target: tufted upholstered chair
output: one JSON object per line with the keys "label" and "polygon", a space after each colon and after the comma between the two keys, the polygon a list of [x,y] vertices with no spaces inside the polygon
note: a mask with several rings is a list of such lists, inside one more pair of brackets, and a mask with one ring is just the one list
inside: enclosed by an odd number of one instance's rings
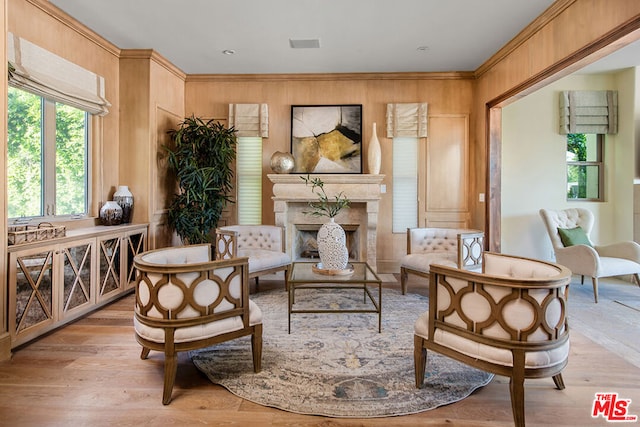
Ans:
{"label": "tufted upholstered chair", "polygon": [[134,265],[138,272],[135,284],[136,296],[134,314],[135,337],[142,346],[141,358],[145,360],[151,350],[164,351],[164,379],[163,404],[170,404],[177,368],[177,352],[206,347],[243,336],[251,335],[254,371],[259,372],[261,368],[262,340],[262,313],[259,307],[249,299],[247,258],[210,261],[211,247],[207,244],[153,250],[137,255],[134,259]]}
{"label": "tufted upholstered chair", "polygon": [[412,274],[428,278],[431,264],[436,263],[471,270],[481,268],[484,232],[477,230],[438,228],[412,228],[407,230],[407,254],[402,258],[400,272],[402,294],[406,294],[408,274]]}
{"label": "tufted upholstered chair", "polygon": [[524,397],[524,378],[537,378],[552,377],[557,388],[565,388],[561,373],[567,363],[569,352],[569,334],[566,311],[571,272],[564,266],[543,261],[484,252],[483,272],[473,272],[435,264],[430,267],[429,309],[416,320],[414,331],[414,354],[416,387],[423,387],[427,362],[427,350],[432,350],[482,370],[509,377],[512,409],[516,426],[525,426]]}
{"label": "tufted upholstered chair", "polygon": [[284,241],[284,231],[282,227],[271,225],[231,225],[216,229],[216,259],[227,259],[235,257],[249,257],[249,278],[254,278],[257,286],[259,282],[259,276],[274,273],[280,271],[284,271],[285,286],[288,290],[287,273],[291,264],[291,257],[285,252]]}
{"label": "tufted upholstered chair", "polygon": [[636,283],[640,286],[640,245],[632,241],[619,242],[605,246],[580,244],[565,247],[561,239],[558,228],[570,229],[580,226],[586,234],[590,243],[589,235],[594,225],[594,217],[592,212],[583,208],[572,208],[561,210],[553,210],[541,209],[540,213],[551,241],[555,254],[556,262],[569,268],[573,274],[581,275],[581,283],[584,283],[584,276],[591,276],[595,302],[598,303],[598,278],[632,274]]}

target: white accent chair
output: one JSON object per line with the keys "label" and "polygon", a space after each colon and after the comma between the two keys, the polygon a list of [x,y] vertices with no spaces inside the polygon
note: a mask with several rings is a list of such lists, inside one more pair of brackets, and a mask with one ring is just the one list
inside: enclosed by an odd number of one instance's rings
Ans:
{"label": "white accent chair", "polygon": [[134,327],[136,340],[142,345],[141,359],[146,359],[151,349],[164,352],[164,379],[163,404],[170,404],[177,369],[177,352],[206,347],[243,336],[251,335],[251,341],[254,371],[258,373],[261,369],[262,341],[262,313],[259,307],[249,299],[248,272],[247,258],[236,258],[228,260],[211,261],[211,248],[209,244],[157,249],[139,254],[134,259],[134,265],[137,270],[135,285],[136,296],[134,314]]}
{"label": "white accent chair", "polygon": [[408,228],[407,233],[407,254],[402,258],[400,272],[402,294],[406,294],[408,274],[413,274],[429,279],[430,265],[435,263],[453,266],[469,270],[480,269],[482,260],[484,234],[481,230],[437,228]]}
{"label": "white accent chair", "polygon": [[[632,241],[625,241],[603,246],[595,245],[590,241],[590,233],[594,225],[594,216],[592,212],[583,208],[571,208],[562,210],[553,210],[541,209],[539,212],[543,220],[554,250],[556,262],[569,268],[573,274],[581,275],[581,283],[584,284],[584,276],[592,277],[592,281],[595,303],[598,303],[598,278],[627,275],[633,275],[635,281],[640,287],[640,245]],[[580,226],[586,236],[585,244],[578,244],[565,247],[558,229],[570,230]]]}
{"label": "white accent chair", "polygon": [[291,265],[291,257],[285,252],[284,239],[284,229],[278,226],[270,225],[233,225],[216,228],[216,259],[228,259],[236,257],[249,257],[249,279],[254,278],[257,287],[259,283],[259,276],[270,274],[280,271],[284,272],[285,287],[288,291],[288,271]]}
{"label": "white accent chair", "polygon": [[566,310],[571,272],[566,267],[548,262],[493,253],[484,252],[483,272],[474,272],[435,264],[431,266],[429,293],[429,309],[416,320],[414,331],[414,347],[415,381],[418,388],[423,387],[427,362],[427,350],[432,350],[476,368],[510,378],[510,393],[515,426],[525,426],[524,393],[524,379],[552,377],[557,388],[565,389],[561,372],[567,364],[570,344]]}

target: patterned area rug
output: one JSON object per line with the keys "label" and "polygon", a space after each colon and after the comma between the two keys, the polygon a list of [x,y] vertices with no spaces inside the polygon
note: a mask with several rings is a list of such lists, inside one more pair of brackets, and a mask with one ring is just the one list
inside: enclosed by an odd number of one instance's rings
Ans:
{"label": "patterned area rug", "polygon": [[[213,382],[221,385],[238,396],[255,403],[297,413],[348,418],[384,417],[417,413],[462,400],[478,388],[489,383],[494,376],[467,366],[433,352],[429,352],[425,388],[415,389],[413,358],[413,325],[418,316],[428,307],[428,298],[413,294],[402,295],[394,289],[383,289],[382,333],[378,333],[378,314],[292,314],[291,334],[287,334],[287,293],[281,289],[255,294],[250,297],[261,307],[264,316],[262,372],[253,374],[250,339],[246,337],[205,349],[189,352],[194,364]],[[362,290],[315,290],[296,290],[296,307],[357,307],[363,304]]]}

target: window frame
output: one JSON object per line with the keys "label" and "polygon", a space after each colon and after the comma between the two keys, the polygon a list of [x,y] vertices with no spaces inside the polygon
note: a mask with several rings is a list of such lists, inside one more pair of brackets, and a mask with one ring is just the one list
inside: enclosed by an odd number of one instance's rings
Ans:
{"label": "window frame", "polygon": [[[605,201],[604,188],[604,151],[605,135],[600,133],[598,134],[589,134],[581,133],[584,135],[596,135],[596,160],[588,161],[572,161],[568,159],[566,161],[566,171],[565,175],[566,183],[566,199],[568,202],[577,201],[586,201],[601,202]],[[586,197],[582,198],[578,197],[569,197],[569,183],[568,179],[569,175],[569,167],[593,166],[597,167],[598,175],[598,197]],[[566,142],[568,145],[568,136]],[[568,147],[567,148],[566,152],[569,152]]]}
{"label": "window frame", "polygon": [[[48,98],[20,87],[9,84],[11,89],[26,92],[40,98],[40,109],[41,161],[41,186],[40,215],[8,217],[10,221],[17,223],[29,223],[37,221],[48,220],[63,221],[90,217],[91,190],[92,180],[91,172],[92,158],[92,124],[94,115],[75,106],[70,106],[59,101]],[[83,112],[84,116],[84,144],[85,148],[84,159],[84,179],[85,195],[83,212],[56,215],[56,201],[57,167],[56,163],[57,153],[57,129],[56,125],[57,115],[56,104],[63,104]],[[7,186],[10,184],[7,178]]]}

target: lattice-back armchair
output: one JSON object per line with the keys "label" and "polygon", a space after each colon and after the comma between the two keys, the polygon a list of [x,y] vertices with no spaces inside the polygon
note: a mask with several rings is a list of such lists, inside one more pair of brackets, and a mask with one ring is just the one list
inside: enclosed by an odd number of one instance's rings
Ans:
{"label": "lattice-back armchair", "polygon": [[136,295],[134,315],[134,326],[136,339],[142,346],[141,358],[146,359],[151,350],[163,351],[165,356],[163,404],[170,403],[177,370],[177,352],[206,347],[243,336],[251,335],[254,371],[259,372],[261,368],[262,338],[262,312],[256,304],[249,300],[248,269],[247,257],[211,261],[211,247],[207,244],[153,250],[134,257],[134,265],[138,272],[135,285]]}
{"label": "lattice-back armchair", "polygon": [[482,260],[484,233],[479,230],[440,228],[409,228],[407,232],[407,254],[402,258],[400,272],[402,294],[406,294],[408,274],[412,274],[429,279],[430,265],[436,263],[469,270],[480,269]]}
{"label": "lattice-back armchair", "polygon": [[431,266],[429,294],[429,310],[420,316],[415,325],[414,335],[415,339],[414,355],[416,387],[423,387],[427,365],[427,350],[432,350],[482,370],[509,377],[512,409],[516,426],[525,426],[524,395],[524,378],[537,378],[552,377],[557,388],[565,388],[561,373],[567,363],[569,352],[569,332],[567,322],[567,299],[571,273],[566,267],[543,261],[485,252],[482,272],[467,271],[435,264]]}

